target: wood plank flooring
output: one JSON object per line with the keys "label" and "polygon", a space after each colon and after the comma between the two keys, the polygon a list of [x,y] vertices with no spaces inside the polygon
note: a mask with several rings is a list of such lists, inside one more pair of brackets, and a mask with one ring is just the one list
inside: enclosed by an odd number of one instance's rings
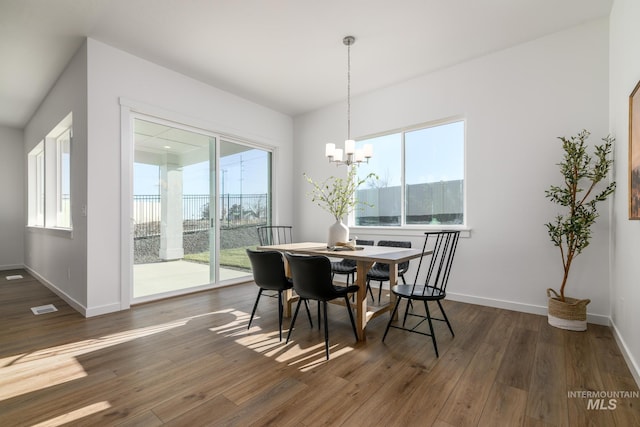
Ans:
{"label": "wood plank flooring", "polygon": [[[0,277],[0,426],[99,425],[130,426],[361,426],[640,426],[640,397],[616,398],[615,409],[594,409],[588,398],[570,397],[568,391],[639,391],[608,328],[592,324],[585,333],[563,331],[549,326],[545,317],[449,301],[444,304],[456,334],[453,339],[444,323],[435,322],[440,358],[436,358],[429,337],[391,329],[384,344],[381,340],[388,316],[378,317],[367,326],[367,342],[355,343],[344,306],[329,307],[331,360],[325,361],[323,332],[301,315],[289,345],[278,341],[277,299],[262,297],[251,330],[246,329],[257,289],[252,283],[137,306],[128,311],[85,319],[24,271],[5,271]],[[34,316],[29,307],[54,303],[58,312]],[[22,274],[25,279],[6,281],[5,275]],[[285,334],[290,319],[285,319]]]}

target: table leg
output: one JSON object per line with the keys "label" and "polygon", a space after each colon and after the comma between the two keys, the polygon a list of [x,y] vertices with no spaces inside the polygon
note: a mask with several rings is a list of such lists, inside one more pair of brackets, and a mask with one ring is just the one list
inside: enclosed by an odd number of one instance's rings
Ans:
{"label": "table leg", "polygon": [[[389,273],[390,295],[390,310],[392,311],[396,303],[396,295],[390,290],[397,284],[398,278],[398,264],[392,263],[389,266]],[[398,313],[396,313],[393,320],[397,320]]]}
{"label": "table leg", "polygon": [[[285,317],[290,318],[292,313],[293,294],[293,290],[289,289],[284,292],[283,315]],[[286,277],[291,278],[291,271],[290,266],[287,259],[283,255],[283,260],[285,269],[285,273]]]}
{"label": "table leg", "polygon": [[357,276],[356,283],[359,287],[356,296],[356,328],[359,341],[366,341],[365,329],[367,321],[367,301],[366,278],[367,274],[374,262],[358,260],[356,264],[357,266]]}
{"label": "table leg", "polygon": [[293,298],[293,292],[290,288],[284,292],[283,314],[283,316],[289,318],[291,317]]}

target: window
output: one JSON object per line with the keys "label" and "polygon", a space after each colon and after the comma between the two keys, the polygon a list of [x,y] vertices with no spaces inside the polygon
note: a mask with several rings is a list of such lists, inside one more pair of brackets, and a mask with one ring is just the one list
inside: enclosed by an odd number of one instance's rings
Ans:
{"label": "window", "polygon": [[28,226],[38,226],[43,227],[44,225],[45,187],[45,174],[44,151],[44,142],[42,141],[30,151],[28,158]]}
{"label": "window", "polygon": [[37,145],[28,153],[28,226],[37,227],[71,229],[71,161],[72,115],[69,114]]}
{"label": "window", "polygon": [[70,153],[71,129],[67,128],[63,132],[56,140],[56,219],[55,226],[62,228],[71,228],[70,203]]}
{"label": "window", "polygon": [[356,226],[460,225],[465,224],[464,211],[464,121],[460,120],[413,128],[358,141],[356,145],[373,144],[374,156],[367,164],[361,164],[358,168],[358,177],[364,177],[373,172],[379,177],[364,184],[357,192],[356,197],[368,205],[356,212],[354,219]]}

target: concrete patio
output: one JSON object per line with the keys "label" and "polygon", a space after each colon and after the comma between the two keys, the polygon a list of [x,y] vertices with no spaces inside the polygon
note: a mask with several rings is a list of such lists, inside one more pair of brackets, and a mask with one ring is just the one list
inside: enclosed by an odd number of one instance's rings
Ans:
{"label": "concrete patio", "polygon": [[[139,298],[157,294],[172,292],[204,285],[211,283],[210,274],[210,267],[206,264],[180,260],[173,261],[139,264],[134,265],[134,293],[133,298]],[[251,272],[230,269],[220,267],[220,276],[217,282],[223,282],[229,280],[245,278],[251,281]]]}

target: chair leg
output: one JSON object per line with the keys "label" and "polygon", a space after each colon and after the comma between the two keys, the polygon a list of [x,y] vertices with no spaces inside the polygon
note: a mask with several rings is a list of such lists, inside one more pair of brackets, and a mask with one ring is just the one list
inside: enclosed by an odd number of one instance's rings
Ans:
{"label": "chair leg", "polygon": [[327,301],[323,301],[324,321],[325,346],[326,358],[328,361],[329,359],[329,339],[328,326],[327,305]]}
{"label": "chair leg", "polygon": [[345,296],[345,301],[348,312],[352,326],[352,328],[357,342],[358,339],[357,331],[356,329],[355,322],[351,308],[349,303],[348,296]]}
{"label": "chair leg", "polygon": [[310,327],[313,328],[312,318],[311,317],[310,310],[308,304],[308,300],[304,300],[306,310],[310,324]]}
{"label": "chair leg", "polygon": [[278,310],[279,330],[279,341],[283,340],[282,339],[282,332],[283,312],[283,304],[282,291],[278,291]]}
{"label": "chair leg", "polygon": [[320,325],[322,317],[321,316],[321,301],[318,301],[317,309],[318,321],[318,328],[320,331]]}
{"label": "chair leg", "polygon": [[430,329],[431,336],[436,356],[437,357],[439,357],[437,345],[435,335],[429,310],[427,301],[425,299],[424,304],[427,318]]}
{"label": "chair leg", "polygon": [[396,303],[392,312],[388,323],[385,330],[385,331],[382,339],[383,343],[389,330],[391,324],[394,318],[401,300],[402,298],[398,296],[397,299]]}
{"label": "chair leg", "polygon": [[372,299],[372,302],[375,302],[375,299],[370,286],[370,279],[367,279],[367,289]]}
{"label": "chair leg", "polygon": [[440,300],[436,300],[436,302],[437,302],[441,312],[447,324],[452,335],[453,336],[455,336],[451,325],[441,304]]}
{"label": "chair leg", "polygon": [[378,299],[378,303],[380,303],[381,299],[381,295],[383,283],[381,280],[379,283]]}
{"label": "chair leg", "polygon": [[[412,304],[412,300],[410,299],[408,299],[408,301],[405,313],[405,320],[406,322],[407,313],[408,309],[413,307]],[[407,284],[405,278],[403,274],[402,273],[399,277],[402,279],[403,285],[405,285]],[[403,321],[403,325],[404,327],[404,323]]]}
{"label": "chair leg", "polygon": [[297,303],[293,318],[292,318],[289,330],[287,336],[286,343],[288,343],[291,335],[292,330],[294,329],[294,325],[297,317],[300,306],[302,302],[302,298],[300,298]]}
{"label": "chair leg", "polygon": [[407,304],[405,308],[405,311],[403,319],[403,327],[405,327],[406,322],[408,315],[409,308],[412,307],[412,301],[409,297],[407,300]]}
{"label": "chair leg", "polygon": [[413,306],[412,301],[413,300],[409,299],[407,305],[407,310],[411,308],[412,310],[413,308]]}
{"label": "chair leg", "polygon": [[259,291],[255,302],[247,329],[250,329],[251,324],[258,305],[259,300],[263,290],[262,288],[259,288]]}

